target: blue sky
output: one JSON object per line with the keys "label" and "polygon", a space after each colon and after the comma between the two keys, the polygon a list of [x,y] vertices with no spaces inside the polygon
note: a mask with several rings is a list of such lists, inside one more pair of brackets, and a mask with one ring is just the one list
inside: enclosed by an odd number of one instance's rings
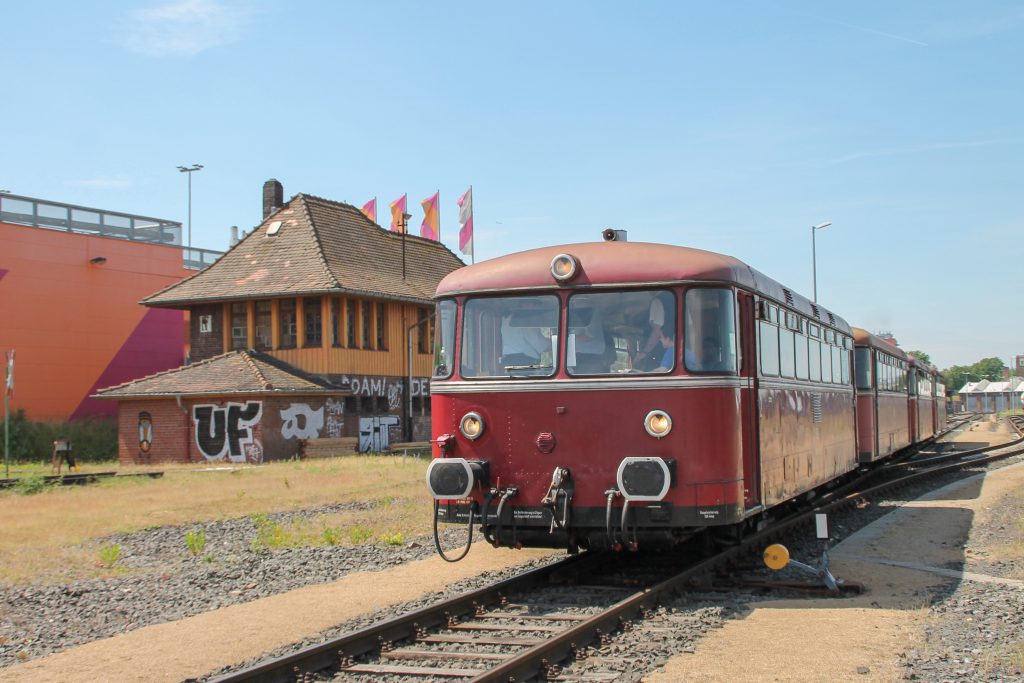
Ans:
{"label": "blue sky", "polygon": [[807,296],[811,295],[810,225],[831,219],[833,226],[818,233],[818,299],[859,327],[892,330],[905,348],[926,350],[940,367],[1024,352],[1024,318],[1020,304],[1021,242],[1024,225],[1024,6],[1000,2],[730,3],[558,3],[284,2],[277,0],[162,0],[138,2],[5,3],[0,59],[4,69],[0,189],[42,198],[186,221],[187,181],[176,165],[205,164],[193,180],[193,245],[223,250],[231,224],[247,230],[260,221],[261,183],[273,176],[283,183],[286,197],[303,192],[360,205],[376,195],[380,208],[407,191],[417,227],[420,200],[441,190],[442,241],[457,249],[456,199],[471,183],[474,188],[477,261],[537,245],[595,240],[603,227],[627,228],[631,240],[687,245],[731,254]]}

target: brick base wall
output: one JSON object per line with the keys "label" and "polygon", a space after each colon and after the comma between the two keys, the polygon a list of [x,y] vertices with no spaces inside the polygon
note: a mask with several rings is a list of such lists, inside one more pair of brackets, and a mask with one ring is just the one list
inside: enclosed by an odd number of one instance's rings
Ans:
{"label": "brick base wall", "polygon": [[[174,399],[160,399],[156,400],[127,400],[119,402],[118,421],[118,461],[121,465],[172,462],[190,462],[190,443],[189,418],[178,406]],[[148,414],[150,422],[152,438],[148,452],[142,449],[140,442],[140,423],[144,413]]]}

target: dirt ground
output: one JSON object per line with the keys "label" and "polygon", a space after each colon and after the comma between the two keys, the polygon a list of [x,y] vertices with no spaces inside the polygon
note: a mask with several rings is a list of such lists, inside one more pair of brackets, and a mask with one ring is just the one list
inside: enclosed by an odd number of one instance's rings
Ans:
{"label": "dirt ground", "polygon": [[[920,643],[927,613],[927,589],[948,581],[949,577],[928,570],[963,561],[965,545],[972,526],[984,524],[993,504],[1024,485],[1024,465],[1017,465],[962,480],[909,503],[847,538],[830,552],[830,564],[836,576],[866,584],[865,594],[849,599],[778,600],[759,603],[747,617],[732,621],[699,643],[694,653],[674,657],[661,671],[644,679],[648,683],[665,683],[680,681],[759,683],[767,681],[791,683],[858,681],[863,683],[900,680],[896,654]],[[1014,436],[1004,424],[985,422],[958,435],[953,441],[1002,443]]]}
{"label": "dirt ground", "polygon": [[[926,611],[925,590],[946,578],[927,571],[884,564],[886,560],[938,567],[961,556],[970,526],[985,520],[985,509],[1011,488],[1024,486],[1024,465],[955,483],[886,516],[844,541],[830,553],[835,575],[867,584],[867,594],[846,600],[781,600],[761,603],[745,618],[732,621],[699,644],[695,653],[677,656],[660,672],[647,678],[650,683],[685,680],[702,681],[892,681],[898,677],[895,654],[917,641]],[[296,641],[376,608],[412,599],[469,576],[533,559],[552,551],[514,551],[475,546],[467,559],[457,564],[447,564],[435,557],[379,572],[353,574],[331,584],[315,586],[165,624],[150,626],[1,671],[0,681],[61,681],[74,680],[175,681],[200,675]],[[963,441],[1006,440],[1010,435],[986,425],[960,435]]]}
{"label": "dirt ground", "polygon": [[528,561],[554,552],[542,550],[496,550],[478,543],[463,561],[451,565],[435,557],[379,572],[358,572],[331,584],[310,587],[168,623],[146,627],[0,671],[0,681],[48,682],[83,681],[176,681],[205,674],[299,640],[374,609],[414,599],[426,593],[442,590],[453,582],[485,572]]}

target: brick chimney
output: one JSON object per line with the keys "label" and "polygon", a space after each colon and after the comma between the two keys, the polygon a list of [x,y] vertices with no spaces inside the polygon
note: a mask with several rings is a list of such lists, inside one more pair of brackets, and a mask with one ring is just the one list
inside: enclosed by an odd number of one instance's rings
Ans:
{"label": "brick chimney", "polygon": [[270,179],[263,184],[263,218],[265,219],[271,214],[283,205],[283,187],[281,183],[275,179]]}

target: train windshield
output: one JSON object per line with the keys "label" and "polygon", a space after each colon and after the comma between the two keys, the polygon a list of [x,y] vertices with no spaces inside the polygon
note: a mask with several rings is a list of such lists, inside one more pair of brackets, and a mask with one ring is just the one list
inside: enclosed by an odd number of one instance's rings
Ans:
{"label": "train windshield", "polygon": [[468,299],[464,306],[460,372],[463,378],[504,378],[552,376],[556,368],[560,304],[557,295],[537,295]]}
{"label": "train windshield", "polygon": [[685,301],[684,337],[685,341],[684,359],[686,370],[693,372],[736,372],[737,364],[736,352],[737,344],[733,293],[730,289],[707,288],[698,288],[687,291]]}
{"label": "train windshield", "polygon": [[676,351],[676,299],[672,292],[664,290],[634,290],[630,291],[577,294],[570,297],[568,305],[566,352],[566,366],[570,375],[595,375],[625,373],[663,373],[671,371],[675,365]]}
{"label": "train windshield", "polygon": [[443,379],[451,376],[454,358],[454,344],[456,325],[456,303],[451,300],[439,301],[436,307],[436,316],[434,342],[434,349],[433,378]]}

